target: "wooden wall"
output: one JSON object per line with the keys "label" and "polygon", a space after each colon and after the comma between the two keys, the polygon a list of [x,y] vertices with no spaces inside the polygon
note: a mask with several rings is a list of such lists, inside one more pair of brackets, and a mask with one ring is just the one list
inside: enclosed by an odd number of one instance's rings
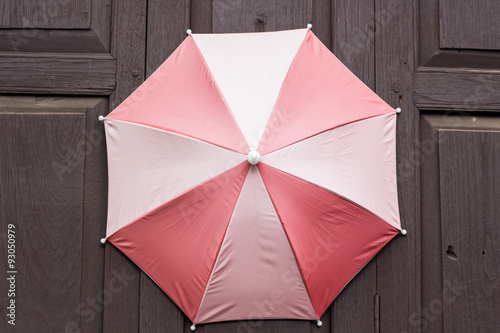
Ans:
{"label": "wooden wall", "polygon": [[[7,225],[16,225],[16,326],[9,325],[4,313],[0,318],[0,332],[189,332],[190,321],[143,272],[112,246],[98,243],[105,232],[107,196],[107,174],[103,128],[97,117],[115,108],[169,56],[185,37],[187,27],[197,33],[263,31],[302,28],[311,22],[315,33],[349,69],[393,107],[402,107],[397,126],[397,146],[399,201],[403,226],[409,231],[406,237],[398,236],[352,280],[322,317],[323,327],[307,321],[247,321],[199,325],[196,332],[494,332],[500,329],[500,266],[496,257],[500,250],[499,228],[500,84],[500,9],[496,0],[402,0],[119,0],[53,0],[41,2],[32,0],[5,0],[0,7],[0,236],[0,269],[7,271]],[[5,310],[9,302],[7,279],[0,279],[0,306]]]}

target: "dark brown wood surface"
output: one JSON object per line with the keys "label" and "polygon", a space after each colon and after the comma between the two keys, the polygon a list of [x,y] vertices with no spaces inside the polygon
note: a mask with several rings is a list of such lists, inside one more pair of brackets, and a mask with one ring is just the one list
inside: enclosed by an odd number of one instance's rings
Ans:
{"label": "dark brown wood surface", "polygon": [[51,0],[41,1],[19,0],[4,0],[2,3],[3,10],[0,19],[0,27],[5,28],[64,28],[62,29],[88,28],[90,24],[90,10],[91,0],[74,0],[70,1],[64,0]]}
{"label": "dark brown wood surface", "polygon": [[479,332],[495,332],[500,325],[499,317],[493,314],[500,311],[498,283],[500,270],[496,256],[500,234],[500,230],[497,226],[499,198],[498,189],[499,179],[498,166],[500,162],[500,117],[483,116],[483,117],[434,114],[423,116],[421,131],[426,146],[422,174],[422,186],[429,194],[422,202],[423,213],[422,238],[428,245],[423,249],[422,282],[422,303],[424,307],[422,321],[424,331],[431,332],[440,331],[461,331],[464,327]]}
{"label": "dark brown wood surface", "polygon": [[500,2],[493,0],[476,0],[472,2],[465,0],[439,0],[439,6],[440,28],[440,47],[444,48],[465,49],[479,49],[496,50],[500,49],[500,23],[498,19],[498,14],[500,11]]}
{"label": "dark brown wood surface", "polygon": [[[500,10],[496,1],[400,0],[353,1],[343,0],[180,0],[92,0],[64,1],[6,0],[0,6],[0,95],[0,266],[6,268],[6,224],[15,223],[18,228],[18,327],[7,325],[4,313],[0,320],[0,332],[190,332],[190,321],[148,276],[110,244],[101,245],[98,240],[105,235],[107,195],[107,171],[103,125],[96,118],[114,109],[178,47],[190,27],[194,33],[247,32],[302,28],[312,22],[314,32],[350,70],[394,108],[401,107],[397,125],[397,155],[399,198],[402,226],[408,230],[408,236],[397,236],[352,280],[323,315],[321,328],[311,321],[257,320],[198,325],[196,332],[498,332],[500,268],[496,258],[500,250],[498,228],[500,113],[500,50],[497,18]],[[0,306],[6,308],[6,279],[0,280]]]}

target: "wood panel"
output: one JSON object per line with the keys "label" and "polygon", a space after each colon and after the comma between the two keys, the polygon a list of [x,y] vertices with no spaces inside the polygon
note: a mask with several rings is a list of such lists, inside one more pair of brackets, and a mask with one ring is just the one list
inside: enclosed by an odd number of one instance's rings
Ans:
{"label": "wood panel", "polygon": [[[113,28],[111,54],[117,60],[116,80],[117,84],[114,92],[110,96],[109,102],[110,112],[127,97],[144,81],[145,75],[146,29],[147,0],[124,0],[122,1],[113,1],[113,12],[112,16]],[[105,285],[109,285],[120,276],[125,278],[122,290],[113,297],[113,301],[105,304],[103,328],[103,332],[118,332],[122,333],[139,331],[140,309],[140,271],[138,267],[118,250],[110,244],[105,244],[106,257],[105,262]]]}
{"label": "wood panel", "polygon": [[465,110],[472,111],[476,110],[480,111],[489,110],[494,111],[500,109],[500,96],[498,92],[500,89],[500,70],[494,70],[454,69],[446,68],[420,68],[414,75],[414,95],[415,103],[421,110]]}
{"label": "wood panel", "polygon": [[408,235],[395,237],[377,256],[377,292],[380,304],[380,332],[416,332],[417,328],[410,325],[410,317],[420,311],[420,272],[419,267],[420,239],[419,192],[418,185],[419,163],[417,149],[418,112],[413,103],[412,77],[415,66],[415,46],[414,33],[416,25],[416,2],[408,0],[404,1],[394,0],[375,0],[375,6],[376,32],[375,36],[376,92],[380,96],[394,108],[399,107],[403,110],[397,117],[396,147],[399,207],[402,227],[408,230]]}
{"label": "wood panel", "polygon": [[80,94],[109,95],[115,90],[115,84],[116,61],[110,55],[102,54],[56,54],[22,53],[13,54],[9,53],[0,53],[0,93],[40,93],[63,94]]}
{"label": "wood panel", "polygon": [[47,0],[43,1],[23,0],[4,0],[0,9],[0,28],[49,28],[72,29],[81,29],[88,28],[90,24],[90,10],[91,0]]}
{"label": "wood panel", "polygon": [[[500,302],[500,288],[496,288],[500,281],[500,265],[498,258],[500,251],[500,231],[498,224],[500,201],[500,177],[498,173],[500,162],[500,118],[488,118],[498,126],[496,132],[484,132],[474,127],[469,131],[442,131],[439,136],[440,154],[439,153],[440,168],[442,243],[441,252],[443,256],[443,332],[460,331],[465,327],[482,332],[492,332],[500,328]],[[439,310],[439,303],[434,307]]]}
{"label": "wood panel", "polygon": [[[16,226],[16,287],[17,319],[15,329],[23,331],[72,331],[79,328],[100,330],[102,319],[92,320],[85,316],[86,322],[82,322],[84,311],[90,311],[82,297],[95,298],[102,286],[102,273],[95,269],[102,265],[102,250],[97,246],[87,245],[87,232],[102,221],[91,221],[86,225],[89,216],[84,213],[84,190],[88,188],[85,167],[93,147],[98,150],[103,141],[94,135],[94,143],[88,137],[86,118],[87,112],[102,112],[106,105],[105,100],[94,98],[9,97],[2,95],[0,102],[0,179],[2,185],[0,189],[0,222],[3,232],[9,222]],[[6,247],[0,248],[2,266],[6,267]],[[2,327],[9,329],[14,328],[6,323],[3,315]],[[93,319],[98,318],[100,314],[92,310]],[[90,271],[93,279],[87,279]],[[6,290],[4,280],[1,289]],[[2,298],[3,305],[7,298]]]}
{"label": "wood panel", "polygon": [[440,36],[440,45],[442,48],[477,49],[500,50],[500,24],[498,18],[500,14],[500,3],[496,0],[478,0],[474,1],[460,0],[439,0]]}
{"label": "wood panel", "polygon": [[500,324],[496,315],[500,309],[497,301],[500,297],[497,286],[500,281],[500,269],[496,256],[500,250],[499,243],[500,232],[496,224],[499,214],[498,210],[499,200],[498,187],[500,183],[497,170],[500,159],[500,118],[487,116],[437,115],[423,115],[422,122],[424,166],[422,176],[423,210],[422,239],[428,245],[422,252],[422,316],[415,321],[426,332],[434,332],[461,331],[465,328],[475,331],[494,332]]}
{"label": "wood panel", "polygon": [[[56,8],[63,7],[63,11],[56,9],[43,12],[34,12],[30,14],[32,16],[25,16],[32,23],[39,19],[47,20],[47,26],[43,28],[35,29],[31,27],[19,29],[12,28],[6,29],[0,29],[0,52],[39,52],[84,53],[109,53],[110,47],[111,21],[111,0],[92,0],[91,11],[83,14],[90,17],[89,21],[84,27],[62,28],[57,24],[62,20],[68,20],[69,24],[73,24],[73,15],[67,15],[61,16],[65,10],[69,10],[74,11],[73,7],[77,5],[76,1],[68,3],[68,0],[52,0],[52,2],[56,1]],[[17,7],[4,6],[0,15],[7,17],[18,15]],[[39,6],[46,6],[44,2],[40,2]],[[14,1],[19,2],[16,0],[9,0],[10,2]],[[74,21],[78,24],[78,20]],[[38,16],[38,19],[33,18]]]}
{"label": "wood panel", "polygon": [[[500,52],[482,52],[474,49],[475,37],[481,35],[490,41],[492,34],[488,35],[483,35],[483,28],[489,29],[491,26],[478,28],[485,22],[478,18],[476,14],[487,10],[497,16],[499,11],[494,8],[498,6],[496,3],[493,7],[480,7],[482,0],[477,2],[453,1],[447,1],[445,6],[452,6],[466,4],[475,8],[470,11],[477,13],[469,17],[469,12],[465,13],[459,13],[455,11],[457,9],[444,9],[447,13],[447,21],[458,18],[462,15],[466,15],[466,22],[475,27],[467,26],[461,20],[454,22],[446,27],[448,37],[452,39],[461,38],[454,36],[453,25],[456,25],[456,35],[459,36],[467,29],[467,40],[462,38],[460,44],[468,42],[472,44],[459,46],[452,48],[441,43],[442,35],[440,31],[440,27],[443,22],[443,17],[440,18],[440,4],[444,3],[437,0],[420,0],[418,3],[418,14],[419,58],[418,62],[420,66],[431,67],[477,68],[499,69],[500,63]],[[496,1],[484,1],[492,3]],[[497,32],[493,33],[497,36]]]}

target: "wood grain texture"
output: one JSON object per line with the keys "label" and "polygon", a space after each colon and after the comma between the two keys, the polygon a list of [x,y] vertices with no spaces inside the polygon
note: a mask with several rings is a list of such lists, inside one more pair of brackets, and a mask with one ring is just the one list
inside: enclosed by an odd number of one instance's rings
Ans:
{"label": "wood grain texture", "polygon": [[178,1],[172,0],[167,1],[157,0],[153,0],[148,2],[148,18],[147,45],[147,72],[146,77],[152,74],[168,57],[182,42],[186,37],[186,31],[189,27],[189,0]]}
{"label": "wood grain texture", "polygon": [[332,20],[333,16],[333,5],[331,0],[318,0],[312,2],[312,15],[311,24],[313,25],[312,30],[316,36],[320,39],[324,45],[331,50],[333,41],[332,36],[333,31],[333,26],[337,24],[336,22]]}
{"label": "wood grain texture", "polygon": [[[426,310],[433,301],[442,294],[442,268],[440,206],[439,169],[439,133],[435,123],[434,118],[439,116],[427,115],[422,115],[420,123],[420,136],[421,172],[420,178],[421,196],[421,242],[426,246],[422,246],[421,259],[421,303],[425,313]],[[418,327],[424,332],[442,332],[442,313],[435,313],[432,317],[415,315],[409,318],[411,325]]]}
{"label": "wood grain texture", "polygon": [[[37,292],[32,293],[33,284],[29,275],[20,283],[19,288],[25,290],[25,285],[29,285],[26,291],[27,298],[36,306],[48,301],[49,307],[37,309],[40,313],[61,312],[60,308],[65,307],[66,319],[51,323],[51,319],[46,316],[39,318],[41,322],[47,323],[47,331],[72,331],[79,329],[86,331],[102,331],[102,311],[96,311],[92,306],[99,307],[100,293],[103,289],[103,247],[95,240],[101,237],[105,222],[105,210],[106,200],[103,196],[106,186],[105,164],[101,163],[105,157],[102,124],[96,128],[88,124],[89,118],[97,120],[97,116],[107,110],[106,99],[100,98],[0,96],[0,117],[15,117],[11,119],[32,119],[38,129],[41,125],[43,130],[32,132],[27,136],[24,130],[20,136],[33,137],[25,142],[16,141],[16,147],[8,147],[8,154],[13,154],[12,161],[16,160],[15,152],[25,150],[32,160],[29,168],[13,165],[9,171],[12,175],[19,168],[24,173],[31,173],[32,169],[39,167],[38,157],[42,156],[47,149],[35,154],[30,151],[40,149],[35,141],[56,146],[65,151],[65,155],[53,159],[54,154],[50,153],[45,154],[46,163],[68,188],[67,193],[58,192],[49,186],[42,194],[37,188],[37,181],[25,179],[22,184],[16,184],[11,176],[6,183],[17,187],[17,192],[23,188],[34,198],[42,197],[34,208],[29,208],[31,201],[22,196],[18,199],[27,214],[36,214],[35,220],[41,219],[38,227],[25,229],[26,236],[20,235],[31,243],[22,252],[32,260],[42,259],[56,262],[61,259],[48,254],[47,250],[35,248],[40,241],[48,245],[51,241],[37,240],[37,233],[50,235],[50,228],[54,227],[50,214],[65,214],[71,209],[68,222],[74,224],[71,228],[71,235],[58,234],[62,242],[69,242],[60,248],[69,253],[80,251],[73,259],[82,267],[73,270],[62,275],[66,283],[77,285],[74,292],[79,298],[69,298],[70,302],[61,305],[59,291],[53,295]],[[9,122],[2,118],[0,125],[7,126],[2,131],[6,136],[22,129],[23,125],[9,127]],[[75,195],[84,197],[76,202],[84,207],[77,209],[60,200],[71,201]],[[29,177],[38,177],[43,182],[51,183],[51,179],[36,173]],[[24,223],[25,215],[13,215],[13,219]],[[51,286],[53,277],[39,282],[45,286]],[[49,205],[43,198],[48,192],[53,203]],[[70,126],[63,121],[78,121],[78,127]],[[20,319],[31,317],[27,311],[19,314]],[[69,221],[78,215],[80,223]],[[54,127],[47,123],[52,119],[56,119]],[[68,138],[55,138],[65,134]],[[41,226],[46,224],[48,230],[44,230]],[[7,161],[3,154],[0,160]],[[60,281],[53,287],[60,287]],[[10,198],[0,194],[5,200]],[[24,265],[18,271],[24,271]],[[33,331],[27,328],[22,329],[26,331]],[[52,263],[48,268],[58,264]],[[21,179],[26,177],[17,175]]]}
{"label": "wood grain texture", "polygon": [[213,0],[213,33],[257,32],[304,28],[312,20],[312,0],[301,1],[284,0],[269,0],[249,1],[239,0],[235,1],[231,0]]}
{"label": "wood grain texture", "polygon": [[500,106],[500,96],[498,92],[500,88],[500,71],[494,70],[450,69],[446,68],[422,68],[417,71],[414,76],[414,92],[415,104],[421,109],[469,110],[470,111],[499,110]]}
{"label": "wood grain texture", "polygon": [[0,28],[49,28],[72,29],[82,29],[89,28],[90,24],[90,14],[91,0],[48,0],[44,1],[28,0],[3,0],[0,9]]}
{"label": "wood grain texture", "polygon": [[[443,2],[435,0],[422,0],[418,2],[418,13],[419,58],[418,62],[419,66],[432,67],[465,68],[475,68],[496,69],[500,69],[500,55],[496,52],[482,52],[474,49],[475,38],[484,33],[481,29],[467,27],[462,21],[450,22],[451,25],[446,28],[448,36],[453,40],[462,38],[463,29],[471,29],[466,32],[467,38],[473,37],[469,46],[455,47],[446,46],[441,44],[442,38],[442,33],[440,33],[440,3],[443,8]],[[470,23],[476,26],[482,25],[484,22],[471,17],[468,13],[464,14],[456,13],[454,9],[446,9],[448,18],[441,17],[441,29],[443,29],[443,19],[448,20],[452,17],[456,18],[462,15],[467,15],[467,21],[474,20],[478,20]],[[481,7],[480,2],[467,2],[465,5],[473,7],[472,12],[478,13],[486,10],[494,13],[499,11],[494,8]],[[463,1],[456,2],[452,1],[448,1],[444,6],[453,5],[461,6],[465,4]],[[458,25],[458,29],[454,32],[453,29],[452,25]],[[467,41],[460,42],[466,45]]]}
{"label": "wood grain texture", "polygon": [[500,164],[500,118],[490,116],[489,121],[496,125],[496,131],[482,131],[474,126],[469,127],[469,131],[462,129],[457,131],[451,130],[440,131],[439,136],[440,188],[442,240],[441,254],[443,263],[443,289],[442,302],[437,301],[435,306],[429,311],[443,309],[443,332],[461,331],[465,327],[472,331],[485,332],[495,332],[500,326],[500,305],[498,301],[500,297],[500,265],[498,259],[500,252],[500,231],[498,224],[500,213],[500,177],[497,169]]}
{"label": "wood grain texture", "polygon": [[[18,113],[7,113],[0,103],[0,109],[4,111],[0,115],[0,153],[0,222],[2,233],[7,232],[7,224],[11,223],[15,225],[16,237],[16,326],[7,325],[5,314],[1,320],[3,332],[65,331],[67,323],[80,322],[79,314],[76,310],[80,302],[81,277],[83,188],[84,151],[79,144],[84,137],[85,122],[84,115],[78,114],[46,113],[42,114]],[[6,278],[1,280],[2,300],[2,307],[6,308]],[[2,267],[6,267],[6,247],[3,241],[0,250]]]}
{"label": "wood grain texture", "polygon": [[493,0],[478,0],[474,1],[460,0],[439,0],[440,44],[441,48],[454,48],[477,49],[496,50],[500,49],[500,23],[498,19],[500,12],[500,2]]}
{"label": "wood grain texture", "polygon": [[105,247],[98,241],[105,235],[107,215],[107,165],[104,128],[102,122],[98,120],[99,116],[107,113],[108,107],[108,100],[104,98],[89,99],[95,103],[86,109],[85,120],[85,135],[84,139],[85,151],[84,186],[84,202],[82,236],[82,274],[81,301],[82,302],[80,328],[81,332],[103,332],[103,311],[96,311],[93,316],[90,312],[91,307],[86,300],[95,298],[98,303],[102,300],[100,306],[103,307],[105,303],[113,301],[113,297],[120,289],[112,285],[104,285]]}
{"label": "wood grain texture", "polygon": [[115,89],[115,77],[116,65],[115,61],[111,56],[104,54],[41,54],[19,53],[14,55],[3,52],[0,56],[0,93],[40,93],[63,94],[80,94],[109,95]]}
{"label": "wood grain texture", "polygon": [[439,2],[435,0],[420,0],[418,3],[418,20],[419,24],[417,28],[418,29],[419,43],[419,59],[417,63],[419,66],[423,66],[436,54],[440,53],[439,36]]}
{"label": "wood grain texture", "polygon": [[[408,235],[395,237],[377,256],[377,293],[380,297],[380,332],[416,332],[417,328],[410,324],[410,318],[414,313],[419,314],[420,308],[420,244],[419,189],[418,184],[419,164],[417,144],[418,123],[419,119],[418,112],[413,103],[412,77],[415,66],[415,47],[414,32],[416,28],[416,2],[409,0],[402,1],[396,0],[389,1],[375,0],[375,7],[376,33],[375,37],[376,91],[393,108],[400,107],[403,111],[397,116],[396,147],[399,207],[402,227],[408,230]],[[394,89],[396,84],[400,89]]]}
{"label": "wood grain texture", "polygon": [[[499,236],[498,229],[495,225],[495,206],[498,206],[500,197],[495,189],[499,179],[495,174],[494,167],[500,160],[500,150],[494,148],[494,142],[499,142],[500,133],[478,133],[444,132],[440,135],[441,147],[440,161],[444,166],[441,170],[441,184],[443,243],[442,253],[448,253],[448,258],[443,259],[444,280],[456,285],[455,300],[444,303],[444,330],[459,330],[463,327],[475,327],[480,331],[492,331],[500,326],[496,314],[499,310],[494,301],[500,296],[499,289],[495,288],[499,281],[499,270],[497,258],[499,249],[497,243]],[[454,258],[450,257],[449,252],[452,247],[455,254]],[[482,151],[477,150],[478,146],[483,147]],[[470,300],[467,302],[460,302],[460,300]]]}
{"label": "wood grain texture", "polygon": [[496,192],[500,181],[496,167],[500,161],[500,118],[496,117],[441,114],[423,115],[421,123],[422,165],[422,242],[427,245],[422,248],[422,315],[414,321],[425,332],[441,332],[471,330],[489,332],[499,326],[497,316],[491,315],[498,312],[498,302],[493,301],[500,298],[497,286],[500,281],[499,263],[495,259],[499,249],[498,243],[499,233],[494,221],[500,216],[497,208],[499,196]]}
{"label": "wood grain texture", "polygon": [[375,89],[375,58],[374,54],[375,50],[375,11],[373,1],[367,1],[365,0],[356,2],[344,0],[334,0],[333,21],[333,53],[356,75],[367,85],[373,90]]}
{"label": "wood grain texture", "polygon": [[[147,0],[127,0],[125,1],[114,1],[112,14],[113,28],[111,47],[111,54],[117,61],[116,78],[116,90],[110,95],[109,104],[110,111],[118,105],[144,81],[145,73],[146,31]],[[105,332],[139,332],[140,298],[140,271],[136,265],[110,244],[106,244],[105,273],[105,285],[109,285],[121,276],[125,278],[119,293],[114,294],[112,301],[105,305],[103,328]]]}
{"label": "wood grain texture", "polygon": [[196,1],[190,1],[190,27],[194,33],[212,33],[213,9],[213,0],[198,0]]}

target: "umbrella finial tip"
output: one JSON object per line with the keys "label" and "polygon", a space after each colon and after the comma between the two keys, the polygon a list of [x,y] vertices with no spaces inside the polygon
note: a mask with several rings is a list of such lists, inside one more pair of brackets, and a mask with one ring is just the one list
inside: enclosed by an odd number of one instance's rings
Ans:
{"label": "umbrella finial tip", "polygon": [[255,165],[259,163],[261,158],[261,156],[259,152],[254,149],[253,149],[247,154],[247,158],[248,162],[252,165]]}
{"label": "umbrella finial tip", "polygon": [[312,24],[310,23],[308,23],[307,26],[308,29],[311,29],[312,28]]}
{"label": "umbrella finial tip", "polygon": [[191,29],[187,29],[186,32],[187,36],[188,35],[192,34],[192,30]]}
{"label": "umbrella finial tip", "polygon": [[397,107],[399,108],[396,108],[396,113],[401,113],[401,108]]}
{"label": "umbrella finial tip", "polygon": [[321,320],[317,320],[317,326],[320,327],[322,326],[322,321]]}
{"label": "umbrella finial tip", "polygon": [[195,331],[196,327],[195,323],[194,325],[193,323],[190,327],[191,331]]}
{"label": "umbrella finial tip", "polygon": [[100,115],[98,118],[99,121],[103,121],[105,119],[104,116]]}
{"label": "umbrella finial tip", "polygon": [[105,239],[107,238],[101,238],[100,240],[101,244],[105,244],[107,240]]}
{"label": "umbrella finial tip", "polygon": [[407,234],[407,230],[406,229],[402,229],[401,232],[401,233],[403,236]]}

